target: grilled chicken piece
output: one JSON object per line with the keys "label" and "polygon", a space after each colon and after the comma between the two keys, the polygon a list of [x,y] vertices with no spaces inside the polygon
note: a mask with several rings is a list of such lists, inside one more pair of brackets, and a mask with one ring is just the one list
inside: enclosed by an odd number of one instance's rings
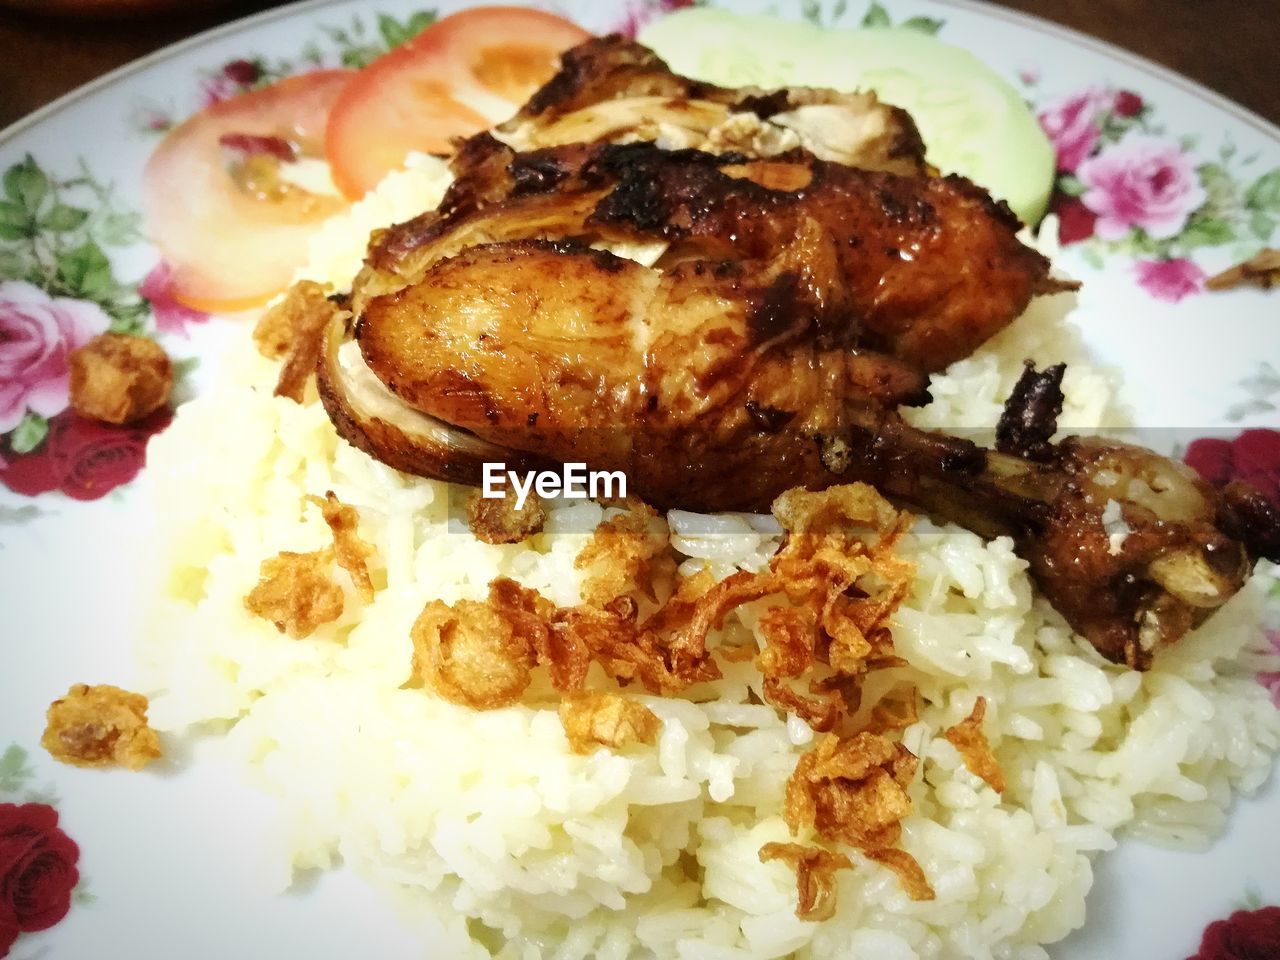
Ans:
{"label": "grilled chicken piece", "polygon": [[648,48],[617,35],[587,41],[564,54],[560,71],[511,119],[494,130],[500,140],[521,151],[577,143],[653,141],[665,149],[693,148],[716,153],[735,151],[755,157],[773,156],[801,146],[823,160],[906,175],[925,175],[924,143],[906,111],[880,103],[873,93],[848,93],[812,88],[768,90],[753,87],[730,89],[676,75]]}
{"label": "grilled chicken piece", "polygon": [[416,282],[369,300],[354,326],[342,312],[331,322],[319,377],[322,397],[344,436],[379,459],[411,472],[477,484],[485,460],[528,471],[568,459],[627,473],[630,492],[660,507],[760,510],[785,488],[864,480],[897,498],[988,536],[1011,535],[1047,597],[1106,656],[1140,668],[1239,590],[1256,556],[1280,559],[1280,517],[1260,495],[1239,487],[1220,494],[1171,461],[1139,448],[1074,438],[1052,445],[1061,372],[1028,375],[1013,397],[995,450],[906,426],[894,407],[918,395],[925,382],[917,366],[858,345],[863,334],[832,235],[817,218],[805,217],[771,260],[676,259],[662,271],[579,244],[525,239],[479,244],[433,262]]}
{"label": "grilled chicken piece", "polygon": [[[1020,313],[1035,292],[1055,290],[1045,259],[1015,240],[1016,219],[981,190],[958,178],[907,178],[835,165],[801,153],[766,161],[660,149],[650,144],[570,146],[520,156],[491,140],[468,145],[467,171],[436,213],[382,232],[353,291],[354,326],[331,324],[320,386],[334,420],[346,438],[399,469],[474,483],[485,460],[506,460],[509,468],[575,458],[630,474],[632,489],[656,504],[705,509],[760,509],[787,487],[828,482],[815,437],[839,437],[853,410],[879,411],[924,398],[925,373],[964,355]],[[666,250],[652,268],[586,245],[656,243]]]}
{"label": "grilled chicken piece", "polygon": [[[1137,447],[1075,437],[1050,445],[1054,424],[1040,413],[1039,430],[1002,431],[1004,450],[986,450],[969,441],[914,429],[875,394],[876,361],[789,330],[773,345],[750,347],[742,332],[744,277],[686,262],[663,275],[602,251],[523,241],[474,248],[442,263],[424,282],[371,304],[365,338],[349,341],[342,316],[333,322],[320,378],[321,395],[346,438],[394,467],[476,484],[485,459],[518,470],[546,468],[561,459],[627,472],[630,492],[660,507],[762,510],[783,488],[863,481],[906,503],[989,536],[1010,535],[1048,600],[1107,658],[1145,670],[1158,650],[1176,641],[1239,591],[1258,556],[1280,561],[1280,512],[1257,492],[1236,484],[1220,494],[1179,464]],[[371,431],[345,394],[344,363],[363,369],[371,383],[388,383]],[[444,445],[417,441],[411,432],[425,424],[436,431],[454,425]],[[576,309],[546,310],[567,288],[576,291]],[[421,354],[405,355],[394,344],[408,337],[420,338]],[[485,286],[484,275],[504,278],[499,289]],[[796,303],[789,311],[802,316],[814,306]]]}
{"label": "grilled chicken piece", "polygon": [[766,307],[751,313],[755,342],[770,339],[769,326],[790,321],[769,315],[768,303],[786,296],[785,285],[806,285],[823,296],[821,324],[812,329],[844,347],[879,351],[927,372],[965,356],[1022,312],[1033,295],[1066,288],[1048,276],[1048,261],[1015,238],[1019,223],[1008,208],[963,178],[902,177],[825,162],[799,151],[769,160],[660,149],[650,144],[571,146],[518,155],[493,142],[473,147],[484,159],[468,161],[472,175],[458,180],[438,210],[378,234],[353,290],[355,310],[362,314],[373,299],[422,281],[433,265],[475,245],[544,238],[603,247],[659,245],[664,251],[655,266],[667,270],[680,263],[745,264],[756,277],[770,263],[791,263],[790,271],[774,271],[775,291],[754,291]]}
{"label": "grilled chicken piece", "polygon": [[967,440],[918,431],[905,425],[895,413],[850,431],[838,465],[846,479],[860,479],[943,520],[957,522],[986,537],[1010,536],[1048,601],[1108,659],[1146,670],[1158,650],[1173,643],[1238,592],[1259,557],[1280,562],[1280,510],[1257,491],[1238,483],[1218,492],[1183,464],[1131,444],[1071,436],[1051,444],[1061,406],[1062,364],[1038,374],[1030,364],[1006,405],[997,434],[997,450],[986,450]]}
{"label": "grilled chicken piece", "polygon": [[[376,235],[349,305],[329,323],[317,375],[321,398],[342,435],[381,461],[410,472],[478,485],[485,461],[530,471],[568,460],[627,473],[629,492],[661,507],[761,510],[786,488],[863,480],[910,504],[989,536],[1011,535],[1048,598],[1105,656],[1140,668],[1238,590],[1256,556],[1280,559],[1280,517],[1262,496],[1241,487],[1218,493],[1170,461],[1138,448],[1072,438],[1053,445],[1061,371],[1029,372],[1010,403],[996,450],[908,427],[895,407],[924,398],[925,374],[966,355],[1022,312],[1032,296],[1066,288],[1049,277],[1047,261],[1016,241],[1014,216],[966,180],[928,177],[909,119],[868,100],[865,145],[849,134],[842,155],[878,169],[854,169],[794,148],[763,160],[782,142],[761,123],[808,106],[851,108],[850,97],[806,91],[743,94],[676,77],[644,49],[612,37],[572,50],[561,73],[498,135],[536,149],[521,154],[486,133],[466,142],[452,163],[457,179],[439,209]],[[757,124],[743,154],[717,154],[721,107],[727,123]],[[707,150],[667,151],[654,144],[562,143],[585,138],[693,142]]]}
{"label": "grilled chicken piece", "polygon": [[[348,439],[397,468],[448,479],[475,479],[484,460],[507,460],[508,466],[574,459],[628,472],[633,490],[658,505],[708,509],[759,509],[788,487],[830,482],[815,438],[839,438],[852,420],[923,399],[927,373],[965,355],[1023,311],[1033,294],[1060,289],[1043,257],[1016,241],[1017,219],[980,189],[959,178],[909,178],[826,163],[801,152],[760,162],[693,151],[664,151],[651,144],[569,146],[522,154],[482,138],[463,148],[461,177],[437,211],[378,235],[351,295],[356,324],[331,324],[320,384],[332,416]],[[652,267],[587,246],[656,244],[664,250]]]}

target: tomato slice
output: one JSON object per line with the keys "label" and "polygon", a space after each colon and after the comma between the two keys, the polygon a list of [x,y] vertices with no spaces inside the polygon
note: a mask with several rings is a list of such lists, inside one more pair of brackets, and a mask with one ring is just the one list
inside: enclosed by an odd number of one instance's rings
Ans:
{"label": "tomato slice", "polygon": [[347,70],[325,70],[293,77],[206,108],[170,132],[151,155],[144,173],[144,216],[148,235],[171,266],[174,298],[189,306],[211,312],[225,312],[257,306],[288,285],[295,270],[307,260],[309,238],[318,223],[349,206],[345,198],[323,189],[299,186],[302,170],[314,175],[324,162],[323,137],[332,105],[354,73]]}
{"label": "tomato slice", "polygon": [[557,70],[559,53],[591,37],[589,33],[566,19],[542,11],[521,7],[491,6],[467,9],[441,19],[404,44],[369,64],[345,89],[334,106],[326,136],[326,149],[337,185],[351,199],[359,198],[391,171],[401,168],[409,152],[452,154],[452,137],[471,135],[511,116],[526,99]]}

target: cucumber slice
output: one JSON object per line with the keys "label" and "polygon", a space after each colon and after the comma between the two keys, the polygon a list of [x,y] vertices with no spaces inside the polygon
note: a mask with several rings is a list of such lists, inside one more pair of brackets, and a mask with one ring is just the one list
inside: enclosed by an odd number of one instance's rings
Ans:
{"label": "cucumber slice", "polygon": [[1054,177],[1054,151],[1029,108],[1016,90],[971,53],[915,31],[896,29],[822,29],[809,24],[695,7],[671,14],[646,27],[639,40],[656,51],[677,72],[727,86],[822,86],[847,90],[872,88],[884,101],[905,108],[915,120],[925,142],[929,161],[944,172],[962,174],[1005,200],[1025,223],[1038,223],[1046,208]]}

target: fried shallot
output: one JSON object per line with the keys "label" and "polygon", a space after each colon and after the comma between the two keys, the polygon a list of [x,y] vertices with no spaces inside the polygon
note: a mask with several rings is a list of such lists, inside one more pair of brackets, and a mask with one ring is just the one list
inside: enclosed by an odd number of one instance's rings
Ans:
{"label": "fried shallot", "polygon": [[633,743],[654,744],[662,722],[649,708],[634,700],[618,694],[605,692],[581,694],[561,700],[558,713],[571,748],[575,753],[585,754],[602,745],[616,750]]}
{"label": "fried shallot", "polygon": [[527,497],[523,505],[516,507],[517,496],[514,490],[506,486],[501,497],[485,497],[478,488],[470,494],[466,503],[466,511],[469,529],[477,539],[490,544],[506,544],[522,542],[541,531],[546,519],[546,514],[540,499],[532,491]]}
{"label": "fried shallot", "polygon": [[795,914],[799,919],[816,922],[830,919],[835,913],[837,884],[835,874],[842,869],[852,869],[852,864],[847,856],[819,847],[792,843],[770,842],[761,847],[758,855],[761,862],[781,861],[795,871],[798,896]]}
{"label": "fried shallot", "polygon": [[76,413],[89,419],[116,425],[130,424],[144,419],[168,403],[174,378],[172,363],[163,348],[150,338],[128,334],[103,333],[68,355],[69,377],[69,402]]}
{"label": "fried shallot", "polygon": [[145,696],[110,685],[74,684],[64,697],[53,702],[47,710],[47,725],[40,743],[57,761],[80,767],[105,767],[118,765],[137,772],[162,755],[158,735],[149,725],[147,717],[148,701]]}
{"label": "fried shallot", "polygon": [[254,329],[254,339],[260,352],[270,359],[282,360],[282,366],[274,393],[301,403],[307,384],[315,370],[321,351],[323,329],[332,321],[348,315],[337,303],[327,297],[325,287],[313,281],[303,280],[291,287],[283,300],[264,312]]}
{"label": "fried shallot", "polygon": [[451,702],[476,709],[492,709],[517,703],[528,686],[536,659],[536,640],[530,633],[545,630],[545,620],[554,605],[511,581],[494,581],[488,602],[464,600],[449,605],[437,600],[430,601],[412,627],[414,673],[434,692]]}
{"label": "fried shallot", "polygon": [[914,901],[925,901],[935,899],[936,894],[932,886],[928,881],[920,864],[914,857],[905,851],[897,848],[883,848],[862,851],[863,855],[889,869],[895,873],[908,896]]}
{"label": "fried shallot", "polygon": [[674,571],[667,552],[668,538],[665,525],[652,508],[644,504],[632,504],[629,509],[600,523],[594,531],[591,538],[575,558],[575,568],[586,571],[581,594],[587,603],[602,606],[634,589],[654,600],[658,579],[667,580]]}
{"label": "fried shallot", "polygon": [[[448,699],[480,708],[514,703],[530,682],[534,664],[546,666],[553,685],[562,695],[580,692],[592,662],[619,684],[638,682],[653,694],[670,695],[722,676],[707,638],[743,603],[776,597],[761,623],[770,644],[760,658],[767,701],[797,714],[819,730],[829,730],[848,713],[862,678],[869,669],[896,664],[887,621],[906,592],[914,568],[894,555],[893,546],[910,521],[865,484],[813,493],[794,491],[778,499],[775,509],[789,539],[760,573],[741,571],[714,585],[703,578],[687,579],[656,609],[641,621],[635,599],[626,595],[564,609],[507,578],[494,579],[486,602],[429,603],[414,630],[416,672],[431,687]],[[796,691],[787,683],[807,676],[811,667],[821,667],[824,677],[811,679],[807,692]],[[633,551],[619,551],[634,576],[642,570]],[[619,589],[626,584],[620,579],[609,583]],[[624,515],[652,519],[645,512]]]}
{"label": "fried shallot", "polygon": [[325,497],[308,496],[307,501],[319,507],[333,537],[336,562],[349,574],[357,591],[366,603],[373,601],[374,589],[367,562],[377,553],[375,547],[358,535],[358,511],[353,507],[342,503],[332,491],[327,491]]}
{"label": "fried shallot", "polygon": [[[647,567],[666,540],[651,530],[652,511],[634,508],[601,526],[606,532],[586,554],[588,563],[620,568],[594,599],[565,609],[510,579],[495,578],[485,601],[429,602],[412,629],[414,673],[427,688],[449,701],[481,710],[519,703],[540,667],[562,698],[558,712],[572,749],[578,752],[654,741],[661,722],[648,708],[617,693],[586,690],[587,673],[594,663],[621,686],[637,681],[653,694],[669,696],[722,676],[709,637],[737,607],[756,600],[770,603],[757,620],[767,645],[758,657],[766,702],[801,717],[818,731],[830,731],[857,712],[861,685],[868,671],[898,664],[887,622],[905,595],[914,567],[894,555],[894,546],[911,521],[868,486],[855,485],[816,492],[789,490],[773,506],[787,539],[762,572],[740,571],[717,583],[707,574],[681,579],[657,609],[641,620],[632,591],[647,578]],[[793,833],[812,829],[823,840],[845,843],[871,854],[899,874],[911,897],[932,895],[918,864],[902,851],[892,851],[911,803],[906,791],[916,769],[916,756],[881,733],[866,730],[846,736],[829,733],[799,760],[786,788],[784,818]],[[834,890],[832,873],[850,863],[845,855],[795,844],[772,845],[761,851],[762,859],[786,859],[797,871],[800,917],[816,920],[828,915]],[[880,730],[900,729],[915,712],[915,690],[905,706],[878,719]],[[725,659],[740,660],[738,646]],[[806,690],[792,684],[808,679]]]}
{"label": "fried shallot", "polygon": [[259,582],[245,598],[245,605],[249,612],[273,623],[279,631],[295,639],[306,638],[321,625],[335,620],[341,615],[344,603],[342,591],[329,574],[334,557],[333,547],[322,550],[304,553],[284,551],[263,561],[260,567]]}
{"label": "fried shallot", "polygon": [[982,779],[998,793],[1003,793],[1006,785],[1005,778],[982,728],[987,704],[985,697],[978,696],[971,711],[964,720],[944,731],[943,737],[956,748],[970,772]]}
{"label": "fried shallot", "polygon": [[901,821],[912,809],[906,790],[915,774],[917,759],[906,747],[883,736],[864,731],[846,738],[826,733],[811,750],[801,757],[786,787],[783,818],[794,834],[811,827],[823,839],[841,841],[861,850],[883,849],[896,845],[901,835]]}

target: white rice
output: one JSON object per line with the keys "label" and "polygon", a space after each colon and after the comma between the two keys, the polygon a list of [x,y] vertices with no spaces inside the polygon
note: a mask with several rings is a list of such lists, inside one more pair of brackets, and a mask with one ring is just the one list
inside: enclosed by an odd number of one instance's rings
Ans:
{"label": "white rice", "polygon": [[[476,713],[410,688],[411,625],[429,599],[482,598],[494,576],[509,575],[562,604],[576,603],[582,575],[572,561],[604,511],[594,503],[552,504],[547,531],[522,545],[492,546],[449,528],[449,486],[396,473],[339,440],[320,406],[271,397],[276,368],[254,355],[246,337],[213,390],[180,408],[172,427],[151,443],[148,470],[165,530],[163,608],[145,657],[155,676],[154,723],[166,731],[220,719],[257,783],[280,799],[286,862],[297,869],[343,863],[442,918],[459,944],[451,955],[515,958],[876,958],[1031,958],[1084,922],[1094,854],[1113,848],[1120,830],[1160,843],[1203,845],[1219,831],[1234,794],[1258,789],[1280,742],[1280,717],[1252,672],[1276,666],[1260,649],[1266,573],[1144,675],[1103,662],[1034,592],[1010,543],[920,521],[902,548],[919,566],[912,593],[896,617],[895,644],[910,666],[873,675],[866,694],[872,700],[901,679],[918,686],[925,706],[904,742],[922,758],[902,839],[938,893],[935,901],[911,902],[893,873],[854,854],[855,869],[840,874],[837,915],[823,924],[798,921],[793,873],[756,855],[763,842],[789,839],[780,811],[784,783],[813,736],[805,724],[759,703],[759,674],[751,664],[728,664],[708,703],[639,696],[664,722],[656,747],[573,754],[553,709],[522,706]],[[1091,427],[1112,416],[1108,378],[1088,367],[1065,316],[1070,297],[1041,300],[1003,336],[933,381],[934,404],[912,415],[919,425],[990,428],[1024,357],[1074,361],[1066,385],[1070,426]],[[282,550],[314,550],[329,543],[329,530],[304,496],[330,490],[360,511],[360,534],[377,547],[376,598],[367,606],[348,588],[344,615],[303,640],[291,640],[243,607],[263,559]],[[448,179],[437,162],[422,158],[319,234],[306,275],[345,287],[358,265],[368,230],[429,208]],[[711,519],[675,510],[666,518],[687,569],[708,565],[719,575],[768,562],[779,532],[771,519],[736,515]],[[986,729],[1009,784],[1001,796],[968,771],[941,731],[966,716],[978,695],[989,700]]]}

